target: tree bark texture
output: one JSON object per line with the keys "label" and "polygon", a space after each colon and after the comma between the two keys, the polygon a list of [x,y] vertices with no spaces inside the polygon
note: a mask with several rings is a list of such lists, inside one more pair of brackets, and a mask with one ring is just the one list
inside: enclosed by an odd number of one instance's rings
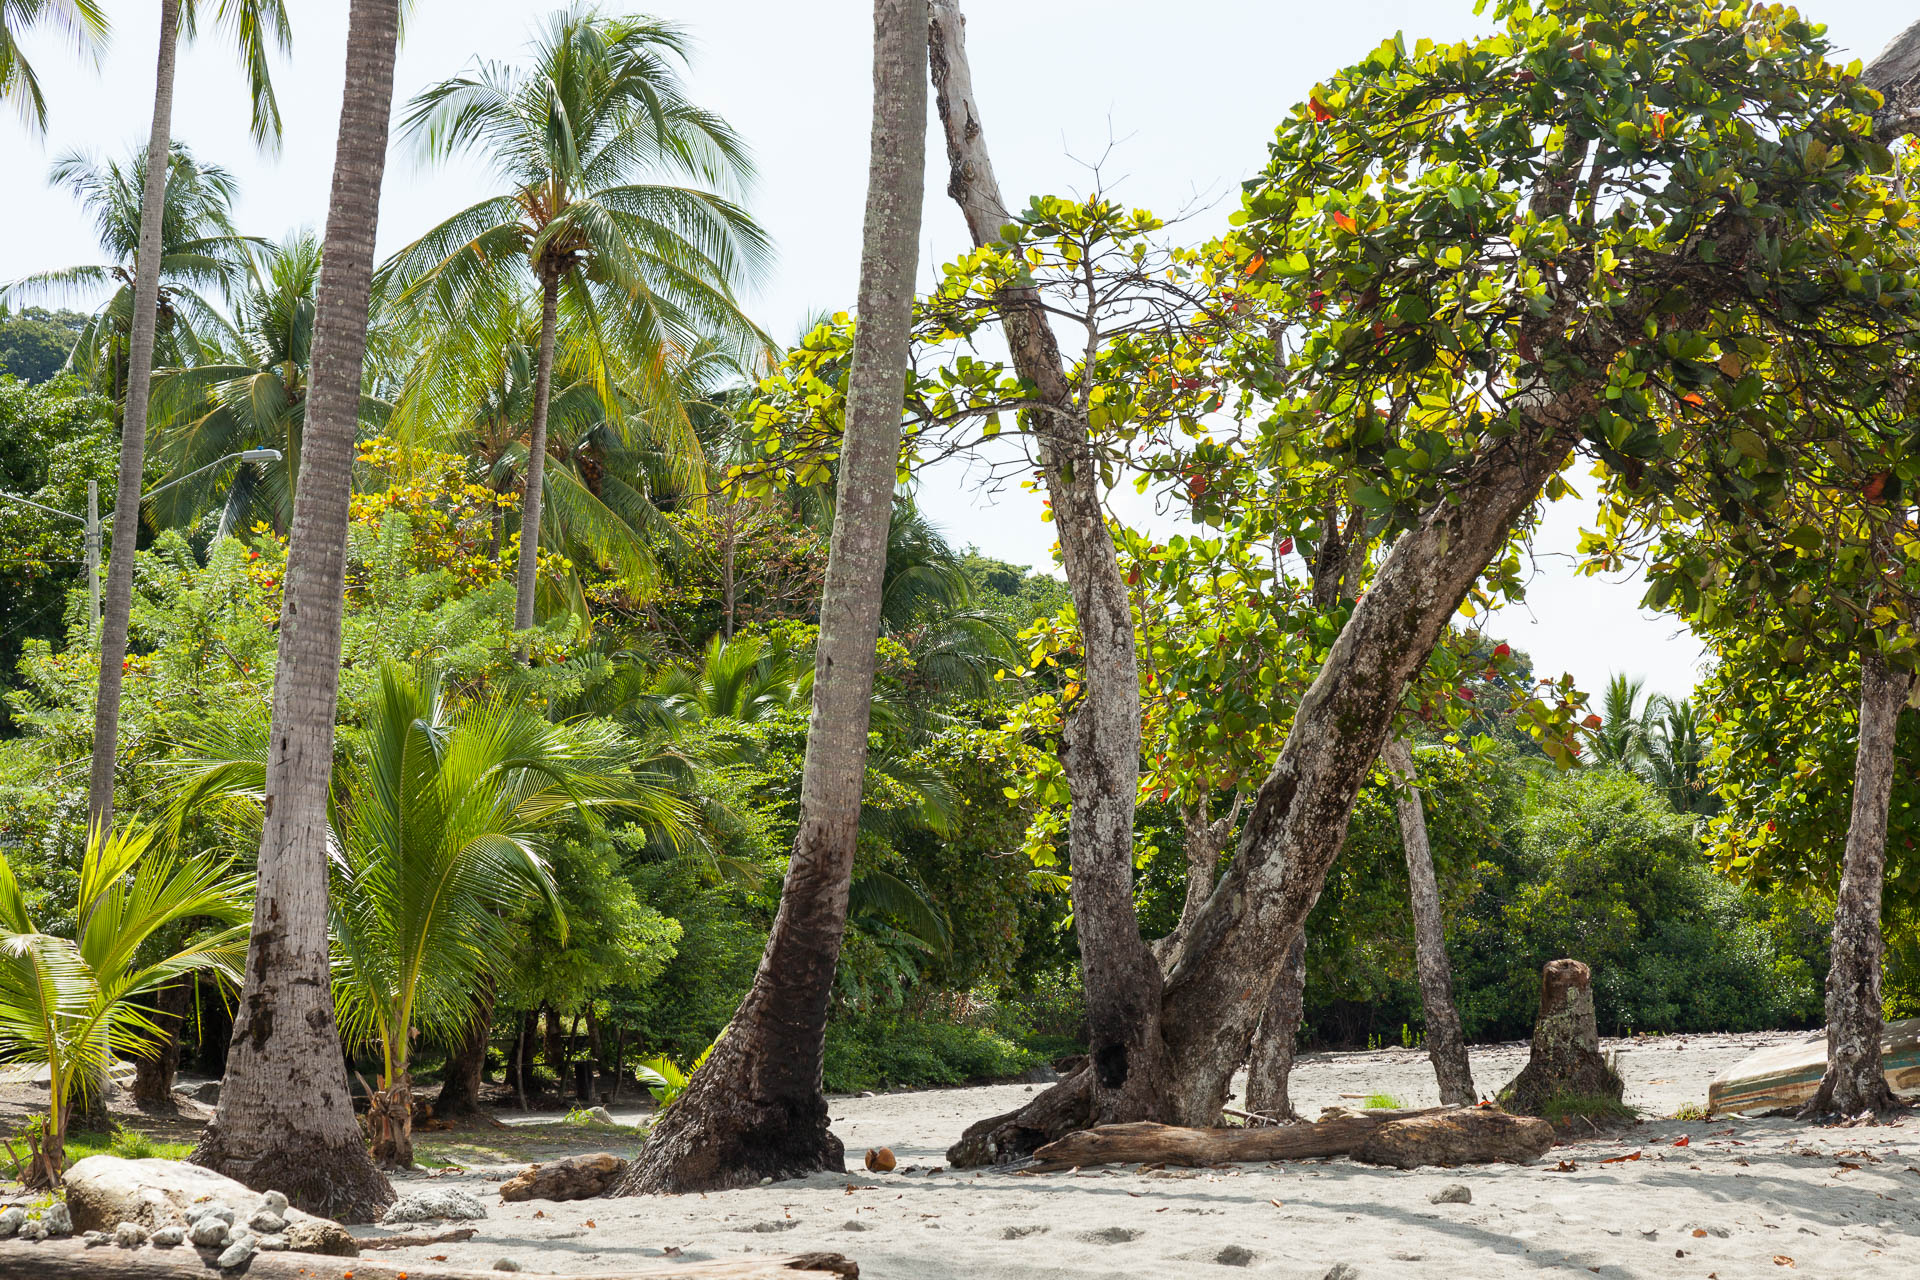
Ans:
{"label": "tree bark texture", "polygon": [[[221,1280],[241,1273],[220,1271],[212,1258],[189,1246],[166,1249],[89,1248],[77,1240],[35,1243],[9,1243],[0,1250],[0,1280]],[[858,1280],[858,1267],[848,1258],[831,1252],[777,1257],[742,1258],[692,1263],[650,1263],[582,1273],[520,1272],[521,1280]],[[248,1280],[498,1280],[499,1271],[405,1262],[392,1263],[291,1252],[258,1252],[243,1271]]]}
{"label": "tree bark texture", "polygon": [[1290,1101],[1290,1074],[1297,1057],[1298,1037],[1304,1014],[1305,956],[1305,930],[1294,940],[1255,1030],[1248,1066],[1245,1105],[1253,1113],[1278,1120],[1291,1120],[1298,1116]]}
{"label": "tree bark texture", "polygon": [[179,0],[161,0],[154,102],[144,178],[129,341],[129,357],[116,488],[113,529],[102,608],[99,675],[96,696],[89,793],[89,823],[104,830],[112,826],[117,737],[144,477],[145,443],[159,297],[163,215],[168,169],[180,9]]}
{"label": "tree bark texture", "polygon": [[1623,1095],[1623,1083],[1599,1051],[1596,1015],[1588,965],[1565,958],[1549,962],[1543,969],[1541,997],[1527,1067],[1499,1092],[1500,1105],[1518,1114],[1541,1115],[1555,1099],[1601,1099],[1619,1103]]}
{"label": "tree bark texture", "polygon": [[831,1133],[821,1082],[826,1017],[844,931],[864,781],[884,569],[897,466],[924,189],[927,81],[926,0],[874,0],[873,127],[856,335],[828,566],[823,592],[812,710],[802,776],[799,828],[776,919],[752,987],[708,1061],[657,1124],[618,1193],[708,1190],[844,1167],[842,1142]]}
{"label": "tree bark texture", "polygon": [[[1095,1121],[1171,1119],[1166,1101],[1173,1068],[1160,1032],[1161,968],[1141,934],[1133,899],[1133,823],[1139,771],[1141,707],[1131,605],[1102,507],[1100,472],[1086,416],[1064,373],[1059,347],[1035,289],[1009,287],[994,299],[1016,372],[1033,386],[1042,407],[1027,412],[1027,426],[1035,438],[1083,643],[1083,698],[1067,719],[1062,760],[1070,794],[1069,845],[1071,892],[1087,1002]],[[965,48],[964,23],[955,0],[932,0],[929,39],[936,102],[946,140],[950,174],[948,193],[960,205],[975,246],[994,245],[1009,220],[986,146]]]}
{"label": "tree bark texture", "polygon": [[1500,1161],[1518,1163],[1536,1159],[1554,1144],[1553,1128],[1536,1118],[1513,1116],[1494,1109],[1443,1108],[1405,1111],[1366,1111],[1331,1108],[1317,1122],[1234,1128],[1195,1128],[1142,1122],[1118,1124],[1072,1133],[1035,1151],[1035,1172],[1120,1163],[1156,1163],[1200,1167],[1222,1163],[1323,1158],[1347,1153],[1363,1161],[1405,1168]]}
{"label": "tree bark texture", "polygon": [[520,525],[520,540],[516,576],[515,630],[526,630],[534,625],[547,429],[557,324],[558,277],[550,271],[542,271],[542,312]]}
{"label": "tree bark texture", "polygon": [[1470,1107],[1477,1101],[1463,1029],[1453,997],[1441,902],[1412,750],[1404,737],[1391,739],[1381,756],[1397,779],[1396,807],[1408,872],[1415,939],[1417,975],[1424,1009],[1427,1047],[1443,1103]]}
{"label": "tree bark texture", "polygon": [[150,1056],[136,1058],[132,1092],[132,1100],[141,1110],[150,1113],[173,1114],[179,1110],[173,1090],[181,1053],[179,1035],[189,1010],[191,990],[188,980],[179,980],[159,988],[153,996],[152,1020],[162,1033]]}
{"label": "tree bark texture", "polygon": [[1883,1074],[1881,1047],[1883,1015],[1881,980],[1883,940],[1880,926],[1890,797],[1894,772],[1897,721],[1913,682],[1908,674],[1891,670],[1876,648],[1863,651],[1853,801],[1833,924],[1831,959],[1826,992],[1828,1063],[1820,1088],[1806,1109],[1809,1116],[1836,1112],[1849,1116],[1892,1109],[1897,1104]]}
{"label": "tree bark texture", "polygon": [[303,1210],[347,1222],[368,1221],[392,1200],[392,1189],[370,1160],[351,1102],[330,990],[328,919],[327,809],[338,686],[346,538],[376,227],[387,150],[399,0],[351,0],[346,57],[346,76],[318,294],[302,470],[295,505],[280,631],[256,897],[245,976],[217,1115],[191,1158],[258,1190],[278,1189]]}
{"label": "tree bark texture", "polygon": [[491,1032],[493,1001],[490,986],[487,996],[475,1012],[473,1023],[457,1043],[450,1045],[440,1090],[432,1105],[435,1118],[446,1119],[475,1115],[480,1112],[479,1102]]}

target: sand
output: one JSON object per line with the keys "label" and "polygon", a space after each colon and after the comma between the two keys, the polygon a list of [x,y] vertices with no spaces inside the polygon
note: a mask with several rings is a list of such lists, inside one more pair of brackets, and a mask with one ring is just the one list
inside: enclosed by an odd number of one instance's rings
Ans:
{"label": "sand", "polygon": [[[1401,1172],[1337,1160],[1203,1170],[1106,1169],[1037,1176],[939,1169],[945,1148],[969,1121],[1015,1106],[1033,1091],[1020,1084],[832,1099],[832,1113],[856,1174],[814,1176],[753,1189],[682,1197],[505,1204],[485,1192],[517,1166],[438,1174],[483,1195],[492,1207],[473,1241],[389,1252],[386,1257],[483,1266],[510,1257],[529,1270],[592,1273],[677,1251],[686,1260],[827,1249],[853,1256],[867,1280],[997,1280],[1015,1277],[1265,1276],[1299,1278],[1587,1276],[1620,1277],[1912,1277],[1920,1274],[1920,1115],[1877,1127],[1819,1128],[1787,1120],[1680,1121],[1663,1117],[1704,1100],[1707,1082],[1720,1068],[1779,1036],[1696,1036],[1609,1043],[1644,1122],[1623,1133],[1568,1142],[1534,1165]],[[1295,1072],[1295,1104],[1310,1113],[1354,1094],[1388,1092],[1409,1106],[1437,1101],[1424,1054],[1392,1051],[1306,1055]],[[1474,1050],[1474,1077],[1484,1092],[1502,1085],[1524,1062],[1524,1045]],[[872,1145],[891,1146],[902,1168],[889,1176],[859,1171],[859,1154]],[[638,1141],[621,1130],[590,1146],[630,1155]],[[1471,1203],[1433,1203],[1436,1192],[1458,1183],[1471,1191]]]}

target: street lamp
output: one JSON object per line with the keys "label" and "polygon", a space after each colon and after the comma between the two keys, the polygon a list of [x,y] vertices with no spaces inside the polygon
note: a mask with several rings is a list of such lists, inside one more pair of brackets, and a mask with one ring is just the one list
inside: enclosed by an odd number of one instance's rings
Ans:
{"label": "street lamp", "polygon": [[[98,511],[98,483],[88,480],[87,511],[84,516],[62,511],[13,495],[0,493],[0,500],[17,503],[56,516],[81,522],[85,527],[84,542],[92,628],[97,632],[101,615],[99,575],[103,527],[118,512],[111,512],[102,518]],[[230,454],[148,491],[143,497],[143,501],[197,476],[233,462],[277,462],[283,459],[282,451],[270,448],[256,448]]]}

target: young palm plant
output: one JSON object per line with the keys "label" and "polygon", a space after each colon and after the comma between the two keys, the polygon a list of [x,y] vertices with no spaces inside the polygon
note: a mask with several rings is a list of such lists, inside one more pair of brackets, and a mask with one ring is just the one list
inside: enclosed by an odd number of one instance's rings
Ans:
{"label": "young palm plant", "polygon": [[[75,924],[67,933],[47,932],[34,922],[11,866],[0,858],[0,1059],[46,1064],[49,1072],[49,1115],[31,1140],[36,1148],[27,1176],[29,1185],[57,1185],[63,1172],[65,1135],[72,1113],[103,1087],[116,1054],[141,1054],[154,1048],[162,1035],[146,1004],[162,988],[198,972],[237,982],[244,962],[248,897],[245,883],[228,862],[207,854],[181,854],[151,828],[125,829],[110,834],[94,828],[85,851],[73,913]],[[182,944],[170,942],[181,930],[204,922],[209,925]]]}
{"label": "young palm plant", "polygon": [[[410,1067],[414,1036],[449,1039],[469,1029],[488,977],[498,977],[498,958],[510,952],[510,914],[532,899],[543,903],[564,935],[564,915],[543,853],[569,821],[612,810],[676,837],[689,823],[684,799],[636,772],[631,746],[604,721],[556,725],[525,705],[499,698],[463,708],[432,676],[389,665],[360,728],[342,731],[344,748],[329,803],[336,1008],[348,1044],[378,1051],[382,1067],[370,1110],[374,1159],[389,1168],[412,1165]],[[181,815],[222,799],[263,800],[265,741],[257,725],[202,744],[213,749],[190,766],[174,808]]]}
{"label": "young palm plant", "polygon": [[[401,125],[425,158],[438,161],[471,151],[485,156],[509,189],[457,213],[397,254],[383,270],[386,290],[404,304],[429,301],[444,315],[497,314],[490,297],[526,298],[540,313],[527,437],[516,623],[522,630],[532,625],[556,336],[562,329],[585,363],[585,377],[615,413],[617,371],[668,367],[673,355],[719,335],[744,348],[765,341],[735,302],[734,289],[760,272],[766,258],[766,235],[729,197],[752,176],[744,144],[722,119],[690,102],[674,63],[685,61],[686,37],[675,26],[641,18],[608,18],[578,4],[552,14],[525,69],[489,64],[435,85],[414,99]],[[663,418],[672,417],[672,381],[661,377],[640,388]],[[693,185],[645,180],[656,175],[683,178]]]}

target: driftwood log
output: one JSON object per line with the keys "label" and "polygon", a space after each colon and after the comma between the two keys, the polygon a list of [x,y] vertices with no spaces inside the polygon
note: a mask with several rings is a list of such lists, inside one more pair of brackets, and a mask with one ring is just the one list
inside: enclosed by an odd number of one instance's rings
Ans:
{"label": "driftwood log", "polygon": [[1624,1084],[1599,1051],[1596,1016],[1589,967],[1578,960],[1560,959],[1549,962],[1543,969],[1541,1000],[1527,1066],[1498,1094],[1501,1107],[1516,1114],[1542,1115],[1550,1101],[1559,1098],[1606,1099],[1618,1104],[1623,1097]]}
{"label": "driftwood log", "polygon": [[438,1232],[418,1233],[362,1238],[358,1246],[363,1250],[381,1250],[427,1246],[436,1244],[465,1242],[477,1234],[477,1228],[467,1227]]}
{"label": "driftwood log", "polygon": [[1348,1154],[1360,1159],[1402,1167],[1500,1162],[1523,1163],[1537,1158],[1554,1143],[1553,1130],[1542,1120],[1508,1115],[1495,1109],[1446,1107],[1420,1110],[1356,1110],[1330,1107],[1317,1122],[1242,1128],[1193,1128],[1142,1122],[1109,1125],[1072,1133],[1035,1151],[1034,1173],[1118,1163],[1206,1166],[1227,1163],[1306,1159]]}
{"label": "driftwood log", "polygon": [[[88,1248],[77,1240],[54,1242],[0,1242],[0,1280],[229,1280],[232,1273],[221,1272],[212,1259],[189,1247],[126,1250],[110,1246]],[[811,1254],[680,1263],[654,1263],[567,1277],[556,1273],[520,1272],[521,1280],[858,1280],[858,1265],[838,1253]],[[503,1272],[457,1268],[434,1264],[393,1263],[285,1252],[256,1254],[243,1273],[249,1280],[374,1280],[498,1280]]]}
{"label": "driftwood log", "polygon": [[502,1200],[511,1202],[531,1200],[562,1201],[592,1198],[602,1194],[617,1181],[629,1164],[626,1160],[606,1152],[598,1152],[530,1165],[525,1171],[500,1185],[499,1193]]}

